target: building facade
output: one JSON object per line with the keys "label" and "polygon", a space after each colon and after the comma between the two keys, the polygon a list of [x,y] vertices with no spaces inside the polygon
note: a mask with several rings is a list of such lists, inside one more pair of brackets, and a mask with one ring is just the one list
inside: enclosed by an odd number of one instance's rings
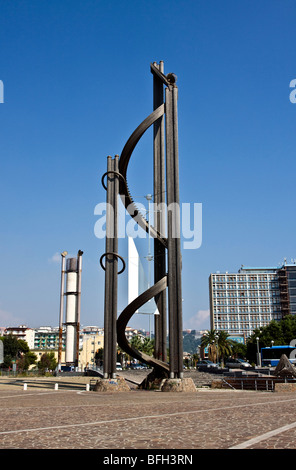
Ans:
{"label": "building facade", "polygon": [[17,337],[18,340],[22,340],[26,341],[30,349],[34,349],[34,337],[35,333],[34,329],[30,328],[29,328],[25,325],[19,325],[21,326],[13,327],[6,327],[2,334],[5,336],[12,335]]}
{"label": "building facade", "polygon": [[104,336],[103,332],[98,331],[96,332],[88,333],[83,335],[83,341],[82,346],[79,351],[79,357],[78,366],[81,371],[83,371],[85,367],[95,367],[96,365],[95,357],[97,352],[104,347]]}
{"label": "building facade", "polygon": [[282,314],[284,316],[288,314],[296,315],[296,264],[291,265],[283,265],[281,269],[278,270],[279,286],[280,295]]}
{"label": "building facade", "polygon": [[[11,334],[27,342],[30,350],[36,354],[38,362],[44,353],[53,353],[58,361],[59,339],[59,327],[43,326],[36,328],[29,328],[25,325],[21,325],[16,327],[2,327],[1,334],[6,335]],[[96,326],[86,326],[81,328],[79,338],[79,350],[78,369],[83,371],[85,367],[96,366],[95,356],[98,351],[104,347],[104,328]],[[140,331],[127,326],[126,331],[128,342],[136,335],[144,340],[145,335]],[[63,326],[61,360],[62,365],[65,365],[66,330]]]}
{"label": "building facade", "polygon": [[[34,349],[38,349],[51,350],[58,349],[59,345],[59,332],[57,327],[53,328],[49,326],[42,326],[35,329],[34,340]],[[62,349],[66,348],[65,347],[65,328],[63,328],[62,343]]]}
{"label": "building facade", "polygon": [[231,336],[242,336],[244,340],[252,334],[255,329],[259,329],[268,325],[272,320],[280,321],[285,315],[292,314],[296,314],[296,264],[287,265],[285,262],[281,267],[261,268],[243,267],[236,273],[223,273],[217,272],[210,275],[209,280],[210,304],[210,314],[211,328],[219,331],[224,330]]}

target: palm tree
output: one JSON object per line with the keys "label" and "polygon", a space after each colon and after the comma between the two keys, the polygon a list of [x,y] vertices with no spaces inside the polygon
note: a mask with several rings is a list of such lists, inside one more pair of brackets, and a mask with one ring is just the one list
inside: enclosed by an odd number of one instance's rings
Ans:
{"label": "palm tree", "polygon": [[209,359],[215,362],[217,358],[217,354],[216,339],[218,332],[214,329],[210,330],[207,330],[207,333],[202,337],[201,342],[201,346],[203,349],[207,347],[208,347],[208,355]]}
{"label": "palm tree", "polygon": [[153,356],[154,350],[154,340],[151,339],[151,338],[145,337],[142,346],[142,351],[150,356]]}
{"label": "palm tree", "polygon": [[154,340],[149,339],[151,338],[145,337],[143,340],[140,336],[137,335],[133,336],[130,343],[134,348],[147,354],[151,356],[153,356],[154,348]]}
{"label": "palm tree", "polygon": [[231,341],[227,332],[223,330],[219,331],[212,329],[213,330],[208,330],[206,334],[202,337],[201,341],[201,345],[203,348],[208,347],[208,351],[209,351],[208,355],[209,359],[214,362],[218,362],[218,358],[223,363],[225,356],[228,356],[232,354],[232,347],[234,343],[232,339]]}
{"label": "palm tree", "polygon": [[143,342],[139,335],[134,335],[131,339],[132,340],[130,342],[131,346],[140,351],[142,350]]}
{"label": "palm tree", "polygon": [[218,345],[218,349],[219,357],[222,364],[224,361],[225,356],[230,356],[232,353],[232,346],[233,348],[235,342],[233,340],[229,339],[229,335],[226,331],[222,330],[218,332],[218,342],[217,340]]}

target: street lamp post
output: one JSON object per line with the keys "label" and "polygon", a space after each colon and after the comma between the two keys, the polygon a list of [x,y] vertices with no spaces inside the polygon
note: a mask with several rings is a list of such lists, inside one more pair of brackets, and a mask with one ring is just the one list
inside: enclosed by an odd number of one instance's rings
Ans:
{"label": "street lamp post", "polygon": [[[148,288],[150,287],[151,267],[150,262],[153,261],[153,257],[150,250],[150,225],[151,227],[150,220],[150,201],[152,200],[152,196],[153,195],[149,194],[144,197],[147,199],[148,203],[148,226],[149,224],[148,231],[148,256],[146,257],[148,262]],[[153,312],[149,312],[149,337],[151,340],[151,315],[153,315]]]}
{"label": "street lamp post", "polygon": [[216,340],[216,344],[217,358],[217,365],[219,361],[218,343],[219,337],[218,333],[217,335],[215,335]]}
{"label": "street lamp post", "polygon": [[257,366],[261,367],[261,358],[259,348],[259,337],[256,337],[257,345]]}

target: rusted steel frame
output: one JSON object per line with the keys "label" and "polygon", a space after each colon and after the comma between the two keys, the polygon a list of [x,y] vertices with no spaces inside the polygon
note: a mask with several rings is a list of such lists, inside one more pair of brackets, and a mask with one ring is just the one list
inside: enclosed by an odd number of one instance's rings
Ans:
{"label": "rusted steel frame", "polygon": [[170,376],[183,378],[183,354],[182,321],[182,298],[181,275],[181,261],[180,226],[180,220],[179,179],[178,148],[177,98],[178,96],[178,90],[176,86],[165,89],[166,105],[166,171],[167,205],[168,208],[174,206],[175,210],[168,210],[167,219],[168,261],[168,298],[169,320],[169,343],[170,365]]}
{"label": "rusted steel frame", "polygon": [[[153,200],[157,211],[154,215],[154,225],[157,231],[163,234],[165,233],[165,217],[163,204],[165,201],[165,156],[164,133],[164,116],[162,115],[153,123],[153,161],[154,175]],[[167,358],[167,321],[166,292],[163,291],[155,297],[155,301],[159,314],[154,316],[155,350],[154,354],[156,358],[166,362]],[[155,110],[160,106],[164,104],[164,93],[163,89],[164,81],[164,68],[162,60],[158,65],[157,63],[151,64],[151,71],[153,74],[153,109]],[[166,273],[166,247],[160,242],[158,238],[154,238],[154,282],[157,283]],[[164,84],[168,84],[167,79]]]}

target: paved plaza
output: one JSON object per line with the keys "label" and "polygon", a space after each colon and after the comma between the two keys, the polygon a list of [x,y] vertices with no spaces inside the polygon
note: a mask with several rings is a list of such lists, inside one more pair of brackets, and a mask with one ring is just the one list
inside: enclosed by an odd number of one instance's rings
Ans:
{"label": "paved plaza", "polygon": [[[192,393],[174,393],[155,391],[145,391],[134,388],[129,392],[116,393],[87,391],[86,386],[90,381],[89,377],[74,378],[15,379],[0,378],[1,421],[0,442],[0,449],[180,449],[296,449],[296,394],[284,392],[269,392],[199,389]],[[58,382],[58,390],[53,389]],[[24,391],[24,382],[28,384]]]}

